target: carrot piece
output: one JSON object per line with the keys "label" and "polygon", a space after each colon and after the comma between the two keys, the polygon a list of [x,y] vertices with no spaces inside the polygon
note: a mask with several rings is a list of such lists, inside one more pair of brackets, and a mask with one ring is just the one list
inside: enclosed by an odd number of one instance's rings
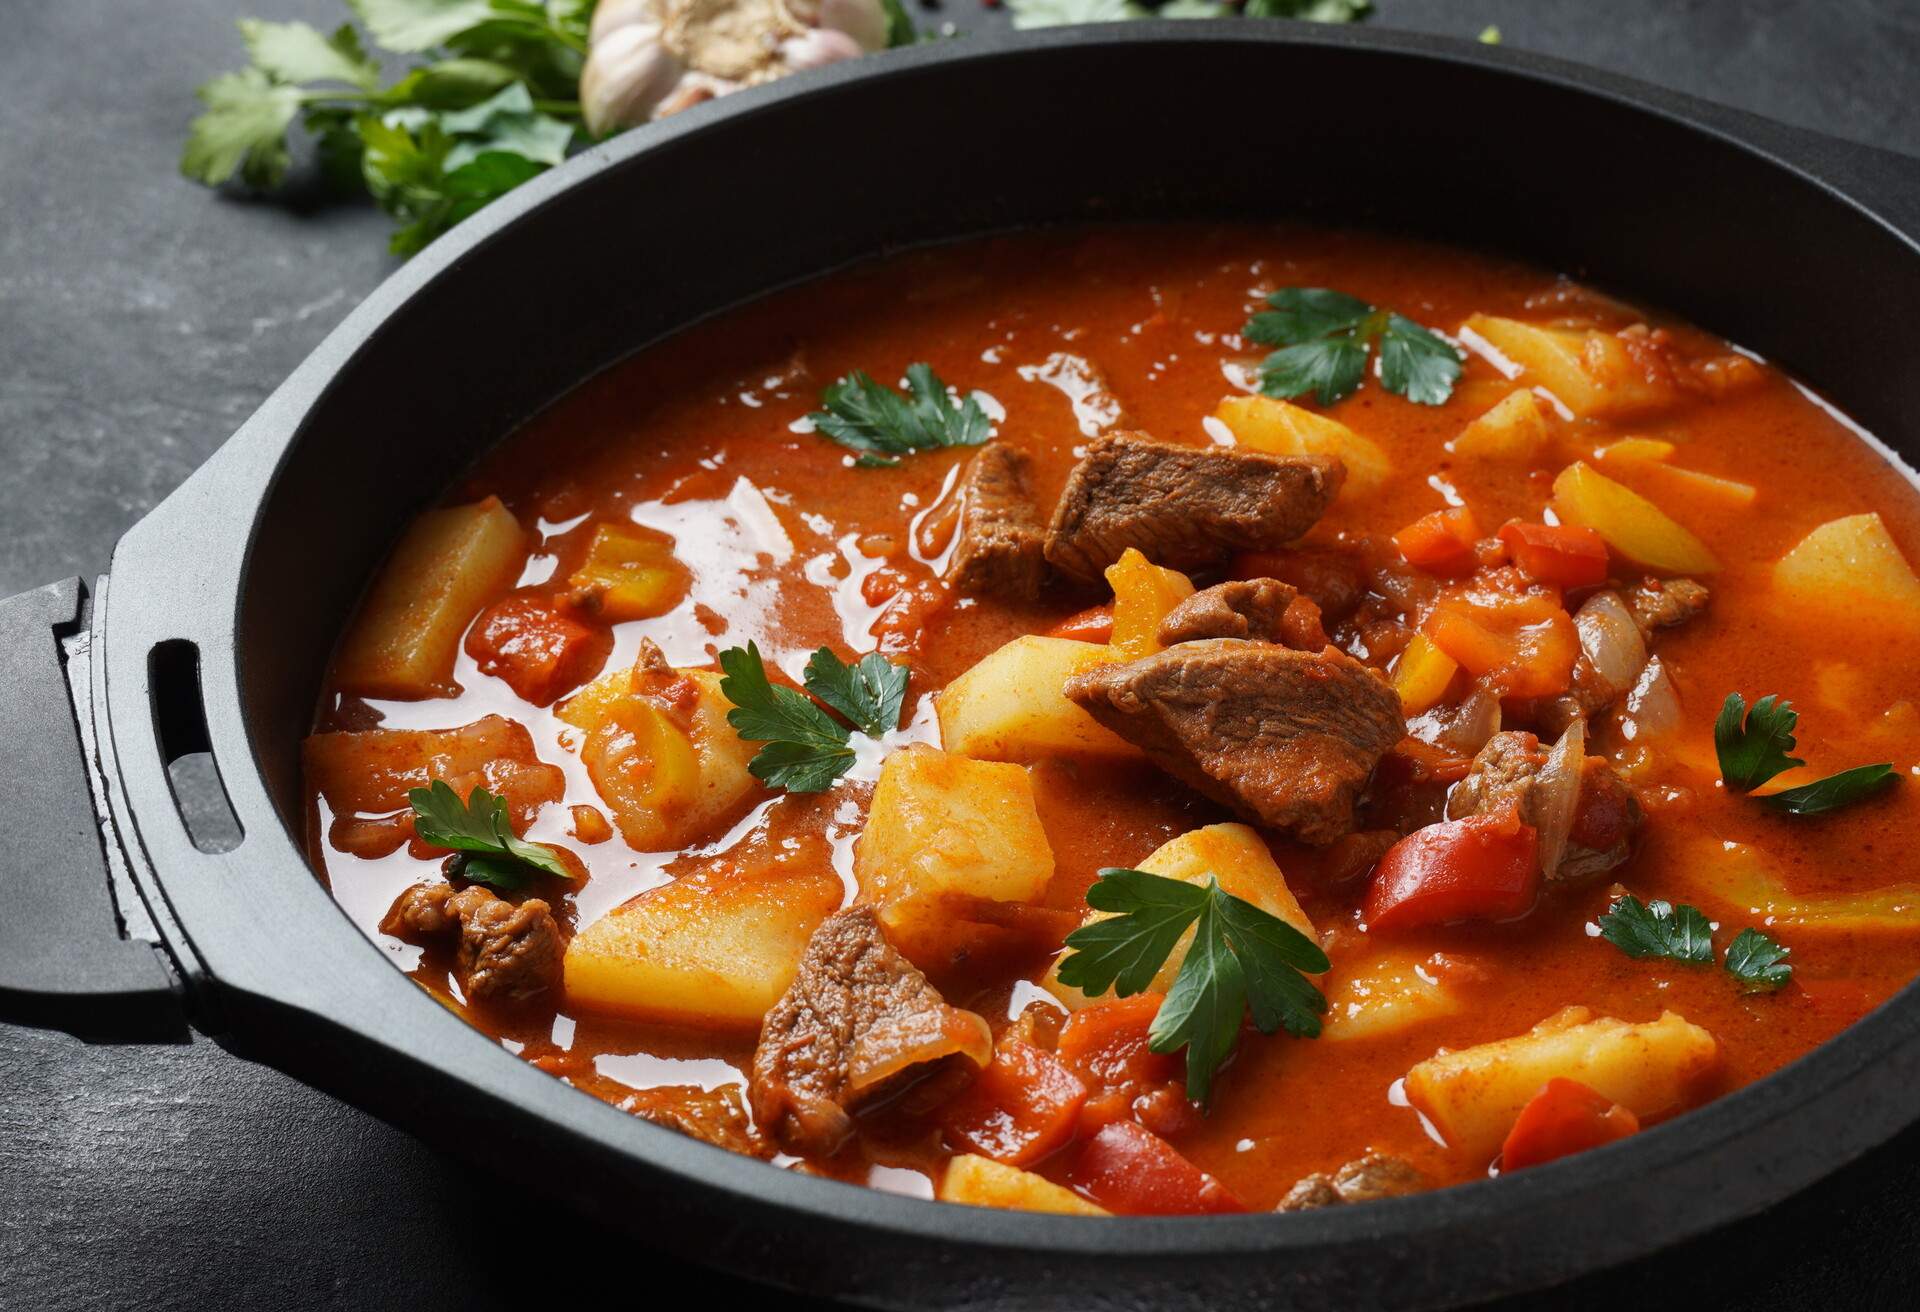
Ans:
{"label": "carrot piece", "polygon": [[1399,841],[1380,859],[1369,887],[1364,914],[1369,932],[1391,932],[1468,919],[1503,920],[1525,914],[1534,904],[1540,880],[1537,830],[1520,822],[1516,808],[1428,826]]}
{"label": "carrot piece", "polygon": [[1245,1205],[1220,1182],[1188,1160],[1163,1139],[1132,1121],[1117,1121],[1103,1127],[1080,1151],[1066,1171],[1067,1184],[1114,1213],[1135,1215],[1221,1214],[1246,1211]]}
{"label": "carrot piece", "polygon": [[1553,525],[1526,523],[1515,520],[1499,529],[1498,538],[1507,545],[1516,565],[1528,578],[1562,588],[1592,586],[1604,581],[1608,572],[1608,554],[1605,540],[1593,529],[1576,525]]}
{"label": "carrot piece", "polygon": [[1640,1125],[1635,1113],[1578,1081],[1558,1076],[1550,1080],[1520,1112],[1502,1147],[1501,1164],[1503,1172],[1537,1165],[1627,1137],[1639,1131]]}
{"label": "carrot piece", "polygon": [[1086,1085],[1059,1058],[1031,1044],[1005,1037],[997,1044],[992,1062],[981,1072],[972,1085],[945,1105],[939,1120],[948,1137],[973,1152],[1011,1166],[1025,1167],[1054,1153],[1073,1138],[1088,1091]]}
{"label": "carrot piece", "polygon": [[1047,631],[1045,636],[1097,643],[1106,643],[1111,639],[1114,617],[1113,603],[1109,602],[1083,610],[1064,619]]}
{"label": "carrot piece", "polygon": [[1421,629],[1432,643],[1476,678],[1485,678],[1503,698],[1551,697],[1567,690],[1580,649],[1578,634],[1556,588],[1529,581],[1515,568],[1487,571],[1447,590],[1430,612]]}
{"label": "carrot piece", "polygon": [[1455,507],[1430,513],[1410,523],[1393,535],[1392,540],[1403,557],[1418,568],[1437,573],[1457,573],[1471,569],[1474,563],[1474,546],[1481,534],[1471,510],[1465,507]]}

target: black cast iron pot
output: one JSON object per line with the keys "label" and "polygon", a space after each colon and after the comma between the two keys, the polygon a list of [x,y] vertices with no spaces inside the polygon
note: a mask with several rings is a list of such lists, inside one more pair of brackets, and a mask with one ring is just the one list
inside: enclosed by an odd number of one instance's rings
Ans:
{"label": "black cast iron pot", "polygon": [[[1826,1046],[1760,1083],[1619,1144],[1510,1178],[1316,1215],[1105,1221],[938,1206],[775,1170],[649,1125],[552,1080],[461,1022],[399,973],[336,907],[303,859],[299,757],[328,652],[364,582],[406,521],[491,443],[588,375],[690,322],[772,289],[893,248],[1030,225],[1089,220],[1301,217],[1397,230],[1526,257],[1672,310],[1778,360],[1907,454],[1920,453],[1920,165],[1543,59],[1391,33],[1244,23],[1146,23],[924,45],[740,94],[600,146],[491,207],[398,272],[343,323],[203,469],[122,539],[90,605],[77,579],[0,603],[0,792],[21,822],[0,830],[0,1010],[85,1031],[187,1014],[235,1047],[451,1148],[492,1130],[549,1189],[673,1252],[796,1288],[889,1305],[1044,1308],[1430,1307],[1531,1288],[1642,1254],[1768,1205],[1887,1138],[1920,1114],[1920,994],[1912,987]],[[225,852],[196,847],[169,780],[170,763],[210,750],[243,837]]]}

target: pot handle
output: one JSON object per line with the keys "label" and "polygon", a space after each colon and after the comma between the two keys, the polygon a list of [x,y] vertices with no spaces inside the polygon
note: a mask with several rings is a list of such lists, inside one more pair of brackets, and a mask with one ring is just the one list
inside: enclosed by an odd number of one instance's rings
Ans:
{"label": "pot handle", "polygon": [[109,853],[119,851],[104,801],[96,791],[92,741],[91,636],[86,629],[87,589],[77,576],[0,601],[0,726],[5,726],[4,750],[0,750],[0,796],[7,800],[8,819],[0,828],[0,1017],[64,1029],[88,1037],[133,1037],[180,1029],[183,1014],[181,993],[159,946],[128,935],[109,872]]}

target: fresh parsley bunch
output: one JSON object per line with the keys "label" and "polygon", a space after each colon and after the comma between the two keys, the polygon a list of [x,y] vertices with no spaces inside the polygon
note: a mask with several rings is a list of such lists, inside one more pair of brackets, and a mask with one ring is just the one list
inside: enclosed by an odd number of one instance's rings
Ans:
{"label": "fresh parsley bunch", "polygon": [[401,224],[390,242],[395,253],[412,254],[471,212],[563,160],[581,133],[577,88],[594,0],[348,0],[379,49],[418,60],[391,83],[351,23],[327,35],[305,23],[242,19],[238,25],[251,62],[244,70],[218,76],[197,89],[206,110],[193,122],[179,165],[187,177],[213,187],[235,178],[248,187],[269,191],[285,182],[292,160],[288,137],[296,122],[315,138],[322,167],[337,184],[363,188]]}
{"label": "fresh parsley bunch", "polygon": [[1095,997],[1111,988],[1119,998],[1145,991],[1190,926],[1195,935],[1149,1030],[1149,1048],[1160,1053],[1186,1048],[1186,1088],[1191,1099],[1209,1104],[1214,1074],[1234,1050],[1247,1012],[1263,1034],[1283,1028],[1295,1037],[1318,1037],[1327,1000],[1305,974],[1321,974],[1331,968],[1323,950],[1295,927],[1223,889],[1213,876],[1203,886],[1134,869],[1103,868],[1085,896],[1089,907],[1114,914],[1077,929],[1064,940],[1071,952],[1059,962],[1059,981]]}

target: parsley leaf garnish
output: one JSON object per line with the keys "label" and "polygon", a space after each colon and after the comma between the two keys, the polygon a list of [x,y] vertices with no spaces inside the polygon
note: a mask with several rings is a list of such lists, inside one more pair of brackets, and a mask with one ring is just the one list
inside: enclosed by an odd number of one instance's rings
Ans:
{"label": "parsley leaf garnish", "polygon": [[1303,973],[1324,973],[1330,965],[1320,948],[1296,928],[1226,891],[1211,875],[1204,886],[1132,869],[1103,868],[1085,898],[1093,909],[1114,913],[1072,932],[1065,941],[1070,950],[1057,967],[1060,981],[1095,997],[1111,988],[1119,998],[1145,990],[1190,925],[1195,935],[1149,1031],[1149,1048],[1160,1053],[1186,1048],[1188,1095],[1204,1105],[1210,1102],[1212,1077],[1237,1044],[1242,1021],[1250,1009],[1256,1027],[1266,1034],[1283,1028],[1297,1037],[1318,1037],[1327,1001]]}
{"label": "parsley leaf garnish", "polygon": [[[1661,899],[1643,903],[1629,893],[1616,900],[1598,922],[1602,937],[1634,959],[1662,958],[1702,966],[1714,962],[1710,923],[1700,909],[1684,904],[1677,907]],[[1745,928],[1729,944],[1722,964],[1742,984],[1744,993],[1778,990],[1791,979],[1792,967],[1784,962],[1790,951],[1757,929]]]}
{"label": "parsley leaf garnish", "polygon": [[1744,792],[1757,788],[1785,770],[1805,765],[1804,761],[1789,754],[1796,746],[1794,731],[1798,716],[1789,703],[1782,702],[1777,695],[1762,696],[1749,710],[1740,692],[1729,693],[1715,721],[1714,736],[1722,777],[1728,787]]}
{"label": "parsley leaf garnish", "polygon": [[972,394],[957,406],[949,396],[945,384],[925,362],[909,365],[905,375],[911,397],[903,397],[859,369],[825,388],[821,396],[826,409],[807,415],[816,429],[839,444],[861,453],[855,464],[864,467],[888,467],[898,464],[900,456],[926,450],[984,444],[991,435],[990,419]]}
{"label": "parsley leaf garnish", "polygon": [[[1751,792],[1786,770],[1806,764],[1790,753],[1796,748],[1797,711],[1775,694],[1757,698],[1750,711],[1740,692],[1730,693],[1715,721],[1714,736],[1723,781],[1734,791]],[[1798,815],[1822,814],[1859,801],[1896,777],[1890,762],[1854,767],[1810,783],[1759,796],[1757,800],[1784,813]]]}
{"label": "parsley leaf garnish", "polygon": [[483,786],[475,786],[465,804],[445,781],[436,779],[426,788],[411,789],[407,795],[415,815],[415,834],[425,843],[457,852],[455,872],[470,880],[506,890],[524,888],[536,873],[571,880],[574,874],[549,847],[517,838],[510,825],[505,799],[490,792]]}
{"label": "parsley leaf garnish", "polygon": [[[795,793],[820,792],[846,773],[856,759],[849,730],[811,698],[791,688],[770,683],[756,643],[744,648],[730,648],[719,653],[722,693],[735,705],[726,718],[741,739],[764,744],[748,765],[751,773],[769,786]],[[873,652],[850,666],[823,646],[810,657],[803,682],[808,692],[855,722],[867,736],[878,738],[897,725],[910,673]]]}
{"label": "parsley leaf garnish", "polygon": [[1645,904],[1631,894],[1620,897],[1598,921],[1602,937],[1633,959],[1663,958],[1694,964],[1712,963],[1711,922],[1697,908],[1682,903],[1678,908],[1659,898]]}
{"label": "parsley leaf garnish", "polygon": [[1354,392],[1362,382],[1371,345],[1377,340],[1380,348],[1379,378],[1384,389],[1420,404],[1437,405],[1445,403],[1462,371],[1460,352],[1444,338],[1401,314],[1385,311],[1348,294],[1324,288],[1282,288],[1267,297],[1270,310],[1253,314],[1241,332],[1245,339],[1278,348],[1261,364],[1262,393],[1287,399],[1311,391],[1321,405],[1331,404]]}
{"label": "parsley leaf garnish", "polygon": [[827,647],[814,651],[804,671],[804,685],[818,699],[839,712],[869,737],[878,738],[898,726],[909,679],[908,668],[894,664],[877,652],[867,654],[854,664],[843,663]]}
{"label": "parsley leaf garnish", "polygon": [[1765,992],[1778,990],[1791,980],[1793,967],[1784,960],[1792,952],[1755,928],[1745,928],[1731,942],[1725,956],[1725,969],[1742,983],[1742,992]]}

